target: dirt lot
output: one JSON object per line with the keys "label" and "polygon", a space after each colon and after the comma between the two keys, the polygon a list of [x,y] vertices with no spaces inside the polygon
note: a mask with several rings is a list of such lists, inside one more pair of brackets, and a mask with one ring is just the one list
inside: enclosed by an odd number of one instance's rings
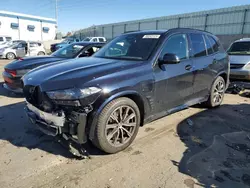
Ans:
{"label": "dirt lot", "polygon": [[[2,78],[0,79],[0,185],[5,188],[10,187],[54,187],[92,187],[105,188],[128,187],[177,188],[209,187],[213,186],[229,188],[250,187],[250,126],[249,122],[250,114],[250,97],[226,94],[224,103],[220,108],[209,110],[196,107],[188,109],[158,120],[141,128],[134,143],[124,151],[114,155],[107,155],[89,145],[86,146],[91,155],[91,159],[83,160],[78,160],[74,158],[51,137],[44,135],[28,122],[23,110],[25,104],[23,98],[7,92],[2,87]],[[0,73],[8,61],[0,60]]]}

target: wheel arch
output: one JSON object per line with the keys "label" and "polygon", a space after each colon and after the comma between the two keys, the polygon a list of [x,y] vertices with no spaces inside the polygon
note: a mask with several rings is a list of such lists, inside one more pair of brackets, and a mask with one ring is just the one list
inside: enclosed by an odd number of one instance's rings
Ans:
{"label": "wheel arch", "polygon": [[106,105],[113,100],[118,98],[125,97],[129,98],[130,99],[135,102],[140,110],[141,120],[141,126],[143,125],[143,121],[145,116],[145,103],[143,98],[140,94],[135,91],[125,91],[117,93],[116,94],[111,96],[104,101],[101,105],[91,116],[92,122],[91,121],[88,127],[89,127],[88,136],[91,141],[94,137],[94,135],[98,118],[99,115]]}

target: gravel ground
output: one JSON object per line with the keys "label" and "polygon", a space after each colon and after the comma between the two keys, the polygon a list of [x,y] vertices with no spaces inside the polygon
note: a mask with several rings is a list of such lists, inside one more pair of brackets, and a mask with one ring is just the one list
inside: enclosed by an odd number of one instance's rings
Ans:
{"label": "gravel ground", "polygon": [[[165,188],[222,187],[228,188],[233,187],[250,187],[250,126],[249,122],[250,112],[250,98],[246,96],[248,93],[237,95],[226,94],[223,105],[219,108],[210,110],[194,107],[160,119],[141,128],[137,137],[133,144],[124,151],[113,155],[104,154],[90,145],[86,145],[92,159],[78,160],[74,158],[52,138],[41,133],[28,121],[24,113],[24,99],[6,91],[2,87],[3,78],[0,78],[0,182],[1,188],[18,187],[22,188],[33,187],[90,187],[107,188],[126,187],[131,188],[136,187]],[[8,61],[0,59],[0,73]]]}

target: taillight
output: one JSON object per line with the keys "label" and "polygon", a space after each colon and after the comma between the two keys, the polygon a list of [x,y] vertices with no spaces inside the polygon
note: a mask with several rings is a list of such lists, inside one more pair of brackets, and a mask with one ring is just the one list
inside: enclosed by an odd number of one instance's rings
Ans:
{"label": "taillight", "polygon": [[14,77],[16,77],[17,73],[16,70],[5,69],[6,72],[10,74]]}

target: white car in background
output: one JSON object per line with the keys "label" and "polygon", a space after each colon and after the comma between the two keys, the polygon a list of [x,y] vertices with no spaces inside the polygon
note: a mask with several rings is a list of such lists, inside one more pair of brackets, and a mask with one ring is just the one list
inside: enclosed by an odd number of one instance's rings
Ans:
{"label": "white car in background", "polygon": [[245,38],[236,41],[233,43],[232,43],[227,52],[228,52],[230,60],[230,79],[245,80],[246,80],[250,81],[250,38]]}
{"label": "white car in background", "polygon": [[27,56],[38,56],[45,55],[46,53],[44,46],[41,42],[33,42],[29,41],[29,42],[22,41],[22,42],[15,43],[7,47],[1,48],[0,51],[0,58],[6,58],[11,60],[17,58],[19,58]]}
{"label": "white car in background", "polygon": [[12,37],[8,36],[4,36],[0,35],[0,44],[3,44],[4,43],[12,40]]}
{"label": "white car in background", "polygon": [[82,41],[87,42],[106,42],[107,41],[105,37],[87,37]]}

